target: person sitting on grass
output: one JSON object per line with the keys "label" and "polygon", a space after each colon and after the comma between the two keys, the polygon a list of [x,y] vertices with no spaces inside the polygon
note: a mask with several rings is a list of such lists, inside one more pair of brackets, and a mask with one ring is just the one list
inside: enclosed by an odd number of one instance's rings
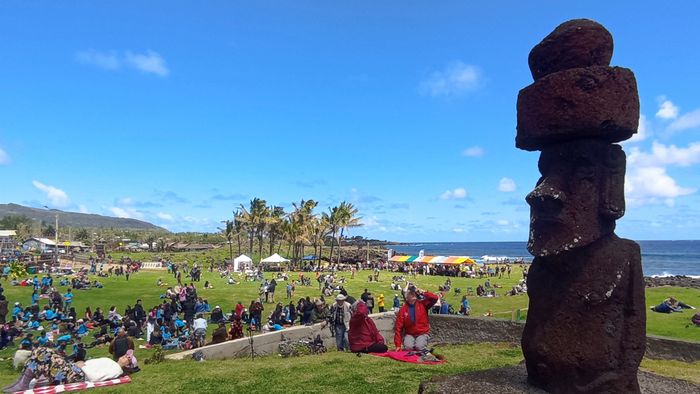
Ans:
{"label": "person sitting on grass", "polygon": [[387,352],[388,348],[383,337],[381,335],[372,319],[368,316],[369,310],[363,301],[357,301],[353,306],[354,311],[350,320],[348,338],[350,351],[356,353],[382,353]]}
{"label": "person sitting on grass", "polygon": [[311,319],[311,323],[315,324],[325,322],[328,320],[329,314],[324,302],[318,299],[315,303],[315,308],[312,310],[310,318]]}
{"label": "person sitting on grass", "polygon": [[459,314],[467,316],[470,315],[471,309],[470,304],[465,294],[462,298]]}
{"label": "person sitting on grass", "polygon": [[224,321],[220,321],[218,325],[218,328],[213,331],[211,344],[215,344],[224,342],[228,340],[228,333],[226,327],[226,325]]}
{"label": "person sitting on grass", "polygon": [[133,340],[129,337],[124,329],[120,329],[116,337],[111,343],[109,347],[109,353],[112,354],[114,360],[116,361],[126,354],[129,349],[134,350],[134,344]]}
{"label": "person sitting on grass", "polygon": [[428,315],[428,311],[438,300],[438,296],[430,292],[424,291],[412,285],[407,288],[404,296],[405,302],[399,311],[396,318],[394,342],[397,351],[402,349],[410,351],[426,351],[428,344],[430,327]]}
{"label": "person sitting on grass", "polygon": [[695,307],[689,305],[677,300],[672,297],[668,297],[670,298],[665,299],[662,303],[656,306],[651,307],[651,310],[655,312],[664,313],[681,312],[685,309],[695,309]]}
{"label": "person sitting on grass", "polygon": [[231,325],[231,327],[228,333],[229,337],[230,340],[234,340],[236,339],[243,338],[244,337],[243,330],[243,323],[242,319],[238,316],[234,316],[234,319]]}
{"label": "person sitting on grass", "polygon": [[224,320],[224,317],[223,312],[219,305],[216,305],[210,316],[210,322],[213,323],[218,323]]}

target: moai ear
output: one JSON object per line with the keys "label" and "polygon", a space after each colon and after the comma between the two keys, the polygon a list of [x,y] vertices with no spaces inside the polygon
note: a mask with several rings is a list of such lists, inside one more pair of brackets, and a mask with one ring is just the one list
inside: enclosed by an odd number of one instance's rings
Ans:
{"label": "moai ear", "polygon": [[604,154],[604,172],[601,190],[601,195],[600,214],[604,217],[613,220],[619,219],[623,216],[625,211],[624,182],[626,166],[626,156],[620,145],[613,144],[606,147]]}

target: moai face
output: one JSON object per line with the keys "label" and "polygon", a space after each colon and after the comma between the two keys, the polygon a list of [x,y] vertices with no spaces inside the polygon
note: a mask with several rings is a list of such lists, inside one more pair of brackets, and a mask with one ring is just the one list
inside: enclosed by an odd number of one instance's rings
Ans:
{"label": "moai face", "polygon": [[554,255],[590,244],[613,231],[616,219],[624,215],[624,178],[625,156],[620,146],[596,140],[584,140],[557,144],[543,149],[538,164],[542,176],[535,188],[526,198],[531,210],[530,236],[527,249],[534,255],[542,257]]}

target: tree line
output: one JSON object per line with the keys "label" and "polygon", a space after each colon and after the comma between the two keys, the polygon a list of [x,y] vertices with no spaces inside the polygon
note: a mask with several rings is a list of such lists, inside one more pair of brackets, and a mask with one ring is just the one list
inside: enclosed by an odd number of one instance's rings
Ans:
{"label": "tree line", "polygon": [[287,248],[286,255],[293,261],[302,261],[305,246],[313,246],[316,261],[319,265],[324,246],[330,243],[330,254],[329,261],[333,262],[337,244],[337,261],[341,262],[341,240],[348,229],[362,225],[358,209],[344,200],[337,206],[329,207],[327,212],[315,212],[319,202],[312,200],[302,200],[298,203],[292,203],[292,212],[285,212],[284,207],[268,205],[264,199],[253,198],[247,206],[241,204],[233,214],[233,218],[225,221],[226,227],[221,229],[228,242],[231,259],[233,255],[233,242],[236,241],[239,256],[242,252],[244,243],[247,243],[247,251],[252,256],[254,252],[254,241],[257,241],[258,254],[261,258],[266,242],[270,254],[280,253],[284,243]]}

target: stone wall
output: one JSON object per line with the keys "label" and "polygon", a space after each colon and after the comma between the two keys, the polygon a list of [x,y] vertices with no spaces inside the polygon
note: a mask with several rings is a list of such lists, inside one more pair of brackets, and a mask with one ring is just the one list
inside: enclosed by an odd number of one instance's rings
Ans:
{"label": "stone wall", "polygon": [[[466,317],[454,315],[431,315],[431,342],[438,344],[458,344],[492,342],[507,342],[519,345],[524,324],[515,322],[482,317]],[[253,345],[256,355],[264,355],[277,354],[280,342],[287,340],[295,340],[314,338],[319,334],[328,348],[335,347],[335,339],[331,337],[329,327],[321,328],[321,323],[310,326],[296,326],[282,331],[263,334],[255,336]],[[700,360],[700,342],[695,342],[647,336],[647,344],[646,357],[657,359],[668,359],[692,362]],[[251,353],[249,339],[243,338],[197,349],[166,355],[167,359],[187,359],[197,350],[202,350],[206,359],[221,359],[239,357],[249,357]],[[393,348],[393,331],[395,316],[393,312],[370,315],[389,346]]]}

